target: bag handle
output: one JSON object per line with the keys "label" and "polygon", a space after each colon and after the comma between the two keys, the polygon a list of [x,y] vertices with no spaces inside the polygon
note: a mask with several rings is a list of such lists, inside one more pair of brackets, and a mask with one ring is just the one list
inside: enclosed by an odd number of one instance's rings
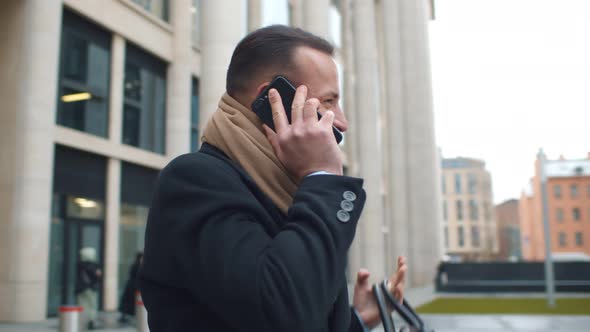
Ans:
{"label": "bag handle", "polygon": [[387,280],[385,280],[379,284],[382,290],[382,292],[388,301],[405,321],[406,321],[413,330],[418,331],[425,331],[425,325],[422,320],[405,299],[403,300],[402,304],[395,300],[389,291],[387,285]]}
{"label": "bag handle", "polygon": [[378,305],[380,315],[382,322],[383,328],[385,332],[395,332],[395,326],[385,299],[381,288],[378,284],[374,284],[372,288],[374,294]]}

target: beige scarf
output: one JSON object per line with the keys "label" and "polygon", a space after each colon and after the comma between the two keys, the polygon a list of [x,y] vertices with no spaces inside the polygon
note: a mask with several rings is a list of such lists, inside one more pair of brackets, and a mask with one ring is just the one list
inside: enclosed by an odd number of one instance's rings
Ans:
{"label": "beige scarf", "polygon": [[201,141],[211,144],[224,152],[232,160],[240,165],[253,179],[258,186],[275,204],[285,215],[290,206],[297,188],[297,184],[290,176],[275,154],[272,147],[265,134],[261,121],[255,113],[241,104],[226,93],[219,101],[218,108],[207,124]]}

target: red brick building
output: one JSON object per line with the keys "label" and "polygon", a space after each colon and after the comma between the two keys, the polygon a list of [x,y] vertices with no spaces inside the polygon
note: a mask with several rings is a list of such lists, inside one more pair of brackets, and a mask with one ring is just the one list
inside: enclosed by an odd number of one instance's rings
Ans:
{"label": "red brick building", "polygon": [[[547,194],[548,214],[551,244],[551,250],[556,260],[590,260],[590,152],[586,159],[567,160],[562,157],[558,160],[545,160],[545,170],[547,177]],[[543,260],[545,256],[544,235],[541,192],[541,167],[539,157],[535,163],[535,173],[530,182],[530,186],[522,194],[519,205],[520,213],[522,255],[524,259],[534,261]]]}
{"label": "red brick building", "polygon": [[498,204],[495,208],[495,213],[498,230],[499,251],[496,258],[503,261],[510,260],[518,260],[522,258],[520,235],[520,225],[519,200],[515,199],[511,199]]}

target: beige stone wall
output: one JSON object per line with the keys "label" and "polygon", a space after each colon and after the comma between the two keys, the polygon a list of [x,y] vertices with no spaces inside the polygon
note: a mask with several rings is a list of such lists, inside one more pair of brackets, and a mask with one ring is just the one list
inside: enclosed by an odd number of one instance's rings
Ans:
{"label": "beige stone wall", "polygon": [[56,90],[54,85],[47,83],[57,81],[61,9],[59,0],[34,0],[28,1],[11,0],[3,2],[0,17],[3,45],[0,51],[0,94],[3,109],[0,113],[0,187],[0,268],[0,321],[25,321],[41,319],[45,316],[48,255],[49,223],[53,161],[54,111]]}
{"label": "beige stone wall", "polygon": [[[443,169],[442,173],[446,186],[446,191],[443,195],[443,204],[447,204],[447,220],[442,222],[448,230],[449,242],[446,251],[447,253],[464,255],[470,257],[483,257],[491,255],[498,251],[497,227],[493,205],[493,201],[490,174],[482,167],[470,167],[472,168],[450,169]],[[480,234],[480,242],[478,246],[474,246],[472,240],[472,226],[477,226]],[[477,207],[477,218],[473,220],[470,214],[470,202],[473,201]],[[462,201],[463,218],[459,221],[456,201]],[[455,175],[461,176],[461,186],[460,193],[457,193],[455,186]],[[464,246],[459,246],[459,228],[461,225],[464,230]],[[469,176],[473,176],[476,184],[474,192],[470,192],[469,181]]]}

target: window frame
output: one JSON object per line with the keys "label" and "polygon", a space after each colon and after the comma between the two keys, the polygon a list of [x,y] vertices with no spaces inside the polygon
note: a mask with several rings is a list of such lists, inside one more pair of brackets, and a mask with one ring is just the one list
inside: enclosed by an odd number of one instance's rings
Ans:
{"label": "window frame", "polygon": [[479,220],[479,211],[477,201],[473,199],[470,199],[469,202],[469,209],[470,219],[471,221],[475,221]]}
{"label": "window frame", "polygon": [[579,197],[579,192],[577,184],[571,184],[570,187],[570,196],[573,200],[574,199]]}
{"label": "window frame", "polygon": [[457,199],[455,205],[456,213],[456,217],[458,221],[462,221],[464,220],[463,207],[463,203],[461,199]]}
{"label": "window frame", "polygon": [[[142,150],[162,155],[166,155],[167,131],[166,127],[168,111],[168,94],[169,84],[167,74],[169,64],[152,54],[138,46],[130,42],[126,42],[124,67],[122,111],[121,143]],[[142,96],[137,100],[127,95],[125,88],[127,81],[127,76],[128,66],[133,66],[138,68],[139,75],[141,80],[142,70],[151,74],[154,78],[159,78],[164,82],[163,95],[163,107],[162,122],[161,126],[162,130],[161,136],[162,151],[158,151],[156,148],[159,143],[157,143],[160,138],[156,136],[159,134],[156,130],[156,118],[151,122],[153,131],[151,134],[151,138],[153,146],[150,148],[140,146],[140,141],[136,145],[125,142],[127,125],[125,126],[126,107],[131,107],[139,110],[139,134],[141,137],[141,117],[146,110],[143,109]],[[154,117],[157,109],[154,109]]]}
{"label": "window frame", "polygon": [[455,173],[454,176],[454,184],[455,194],[462,194],[462,174],[460,173]]}
{"label": "window frame", "polygon": [[567,245],[567,234],[564,232],[559,232],[558,235],[558,244],[560,248],[566,247]]}
{"label": "window frame", "polygon": [[562,197],[561,185],[557,184],[556,184],[554,185],[553,186],[553,190],[554,198],[557,199],[561,199]]}
{"label": "window frame", "polygon": [[564,219],[564,215],[563,210],[562,208],[556,208],[555,212],[555,216],[557,223],[563,223]]}
{"label": "window frame", "polygon": [[579,231],[577,231],[574,236],[575,240],[575,242],[576,246],[581,247],[585,246],[584,245],[583,237],[583,233]]}
{"label": "window frame", "polygon": [[[55,124],[91,135],[107,139],[109,138],[110,115],[110,91],[112,79],[111,75],[112,59],[112,33],[106,30],[74,12],[68,9],[64,8],[62,18],[61,34],[60,41],[59,67],[57,90],[57,101],[55,119]],[[86,82],[82,82],[74,79],[65,77],[65,64],[66,38],[77,38],[85,42],[87,53],[91,45],[103,49],[107,55],[106,63],[108,67],[107,70],[107,79],[104,83],[104,87],[91,84],[86,76]],[[91,93],[92,99],[100,100],[103,104],[104,112],[104,127],[100,128],[105,131],[100,134],[89,131],[85,128],[81,129],[70,126],[60,121],[64,106],[62,100],[63,92],[66,89]],[[86,67],[87,72],[91,64],[87,63]],[[88,110],[84,107],[84,118]],[[87,59],[90,56],[86,54]]]}
{"label": "window frame", "polygon": [[478,225],[472,225],[471,228],[471,241],[472,247],[479,248],[481,245],[481,238],[479,229]]}
{"label": "window frame", "polygon": [[581,209],[579,207],[575,207],[573,208],[572,209],[572,219],[577,222],[581,221],[582,218],[581,213]]}

